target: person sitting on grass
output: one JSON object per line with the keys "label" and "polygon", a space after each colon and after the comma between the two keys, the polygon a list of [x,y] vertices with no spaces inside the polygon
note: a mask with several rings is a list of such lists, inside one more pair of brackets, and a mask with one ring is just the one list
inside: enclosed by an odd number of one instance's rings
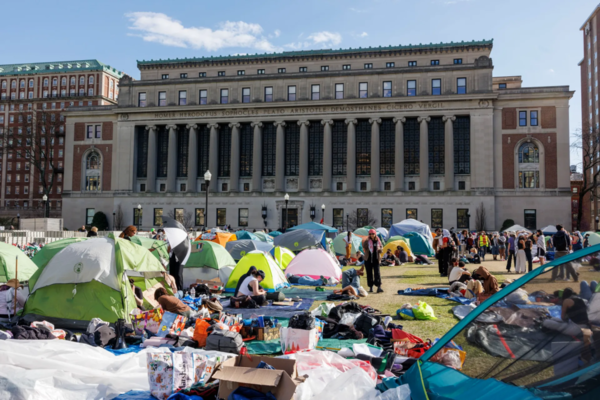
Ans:
{"label": "person sitting on grass", "polygon": [[392,253],[391,249],[388,249],[382,258],[381,266],[391,266],[400,265],[400,262],[396,256]]}
{"label": "person sitting on grass", "polygon": [[408,254],[405,249],[400,246],[397,246],[397,248],[395,252],[395,256],[399,259],[400,264],[403,264],[408,262]]}
{"label": "person sitting on grass", "polygon": [[334,294],[346,294],[351,295],[357,297],[366,297],[367,293],[365,289],[361,287],[360,282],[360,277],[364,275],[364,266],[359,269],[352,268],[342,272],[342,289],[338,290],[334,290]]}
{"label": "person sitting on grass", "polygon": [[265,276],[265,272],[261,270],[256,270],[251,273],[248,277],[246,277],[239,288],[239,290],[236,294],[236,297],[245,296],[250,297],[258,306],[262,306],[266,301],[266,291],[260,286],[260,282],[264,281]]}
{"label": "person sitting on grass", "polygon": [[466,270],[465,265],[461,260],[457,266],[453,268],[449,275],[449,284],[451,285],[456,282],[464,283],[471,279],[472,279],[470,272]]}
{"label": "person sitting on grass", "polygon": [[472,248],[467,256],[467,260],[472,264],[477,264],[481,263],[481,259],[475,248]]}

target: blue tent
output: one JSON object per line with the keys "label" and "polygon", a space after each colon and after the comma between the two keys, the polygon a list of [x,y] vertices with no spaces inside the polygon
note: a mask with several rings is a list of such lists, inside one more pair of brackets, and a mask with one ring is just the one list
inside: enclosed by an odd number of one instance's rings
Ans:
{"label": "blue tent", "polygon": [[259,240],[251,240],[245,239],[243,240],[239,240],[227,242],[225,247],[234,260],[238,261],[251,251],[257,250],[265,252],[270,252],[274,248],[271,243],[263,242]]}
{"label": "blue tent", "polygon": [[425,236],[417,232],[410,232],[403,235],[403,237],[409,239],[411,249],[414,254],[421,255],[431,256],[436,255],[431,245]]}
{"label": "blue tent", "polygon": [[294,252],[298,252],[306,248],[313,247],[319,247],[327,251],[328,251],[328,244],[327,244],[325,231],[321,230],[287,230],[289,231],[274,238],[274,246],[278,246],[285,247]]}
{"label": "blue tent", "polygon": [[278,231],[271,231],[273,232],[269,232],[269,236],[270,236],[274,238],[280,235],[282,235],[282,232]]}
{"label": "blue tent", "polygon": [[250,232],[241,230],[243,231],[237,231],[235,234],[237,238],[237,240],[255,240],[260,241],[260,239],[254,234]]}
{"label": "blue tent", "polygon": [[297,230],[318,230],[325,231],[331,233],[337,233],[338,229],[322,224],[314,222],[308,222],[310,223],[305,223],[288,229],[288,231]]}
{"label": "blue tent", "polygon": [[[580,293],[581,297],[588,300],[588,317],[591,324],[599,324],[598,309],[600,290],[587,291],[584,283],[580,288],[566,282],[555,280],[560,272],[575,274],[575,267],[579,266],[580,280],[597,280],[600,276],[600,271],[593,268],[600,257],[600,244],[583,249],[540,266],[491,296],[463,318],[438,341],[400,378],[385,378],[377,388],[384,391],[401,384],[409,384],[412,400],[427,400],[485,398],[490,400],[529,399],[597,399],[600,395],[600,357],[591,357],[590,353],[598,344],[598,339],[592,336],[592,343],[586,348],[583,330],[579,333],[569,330],[568,335],[561,332],[569,324],[547,318],[549,308],[556,307],[560,313],[561,306],[552,306],[547,301],[558,288],[560,293],[569,286]],[[516,321],[523,310],[541,317],[539,321],[525,324]],[[462,353],[462,362],[458,356],[458,347]]]}

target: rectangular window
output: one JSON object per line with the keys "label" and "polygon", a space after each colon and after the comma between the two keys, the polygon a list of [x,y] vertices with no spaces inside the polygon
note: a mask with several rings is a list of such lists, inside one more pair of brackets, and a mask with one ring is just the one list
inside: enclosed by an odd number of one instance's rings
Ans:
{"label": "rectangular window", "polygon": [[311,88],[311,100],[319,100],[320,96],[320,85],[316,84],[318,85],[312,85]]}
{"label": "rectangular window", "polygon": [[498,86],[499,89],[505,89],[507,88],[507,84],[505,83],[500,83]]}
{"label": "rectangular window", "polygon": [[180,192],[186,192],[187,190],[187,184],[185,183],[180,183]]}
{"label": "rectangular window", "polygon": [[457,78],[457,94],[466,94],[467,92],[466,78]]}
{"label": "rectangular window", "polygon": [[336,227],[344,227],[344,210],[340,208],[334,208],[333,211],[333,226]]}
{"label": "rectangular window", "polygon": [[386,68],[393,68],[395,67],[395,63],[393,62],[387,62],[386,64]]}
{"label": "rectangular window", "polygon": [[458,184],[458,190],[466,190],[466,182],[464,181],[459,181]]}
{"label": "rectangular window", "polygon": [[199,72],[199,77],[206,77],[206,72]]}
{"label": "rectangular window", "polygon": [[299,67],[299,72],[307,72],[307,67]]}
{"label": "rectangular window", "polygon": [[383,84],[383,97],[392,97],[392,82],[390,81],[384,81]]}
{"label": "rectangular window", "polygon": [[278,73],[284,73],[286,72],[286,68],[278,68]]}
{"label": "rectangular window", "polygon": [[382,209],[381,210],[381,226],[385,228],[389,228],[392,226],[393,222],[393,210],[390,208],[384,208]]}
{"label": "rectangular window", "polygon": [[440,190],[440,182],[438,181],[434,181],[433,184],[433,190]]}
{"label": "rectangular window", "polygon": [[337,83],[339,84],[335,84],[335,98],[338,99],[343,99],[344,97],[344,84],[342,83]]}
{"label": "rectangular window", "polygon": [[469,210],[467,209],[457,209],[457,229],[469,229]]}
{"label": "rectangular window", "polygon": [[527,229],[532,229],[530,230],[536,229],[537,225],[536,216],[536,210],[534,209],[525,209],[524,212],[524,227]]}
{"label": "rectangular window", "polygon": [[238,211],[238,226],[241,227],[247,227],[248,225],[248,217],[249,215],[248,208],[240,208]]}
{"label": "rectangular window", "polygon": [[222,183],[221,190],[223,192],[227,192],[228,190],[228,184],[226,183]]}
{"label": "rectangular window", "polygon": [[364,69],[371,69],[373,68],[373,64],[371,63],[365,63],[364,65]]}
{"label": "rectangular window", "polygon": [[250,183],[243,183],[243,191],[245,192],[249,192],[250,190]]}
{"label": "rectangular window", "polygon": [[101,125],[95,125],[95,138],[100,139],[101,137]]}
{"label": "rectangular window", "polygon": [[257,74],[262,75],[260,74],[265,74],[265,69],[258,69],[257,72]]}
{"label": "rectangular window", "polygon": [[184,215],[185,213],[183,208],[175,208],[174,211],[174,219],[179,222],[183,224],[184,220]]}
{"label": "rectangular window", "polygon": [[360,182],[360,191],[366,191],[367,189],[367,182]]}
{"label": "rectangular window", "polygon": [[432,209],[431,212],[431,228],[442,228],[443,226],[443,209]]}
{"label": "rectangular window", "polygon": [[329,71],[329,66],[321,66],[321,71]]}
{"label": "rectangular window", "polygon": [[166,106],[167,104],[167,99],[166,92],[164,91],[162,91],[157,94],[159,94],[158,103],[159,106]]}
{"label": "rectangular window", "polygon": [[414,181],[410,181],[409,183],[408,181],[408,190],[410,191],[414,191],[415,189],[415,183]]}
{"label": "rectangular window", "polygon": [[433,66],[435,65],[439,65],[439,60],[431,60],[431,64],[429,64]]}
{"label": "rectangular window", "polygon": [[161,192],[165,192],[166,190],[166,184],[164,183],[160,183],[159,187],[159,191]]}
{"label": "rectangular window", "polygon": [[146,107],[146,93],[144,92],[138,94],[138,107]]}
{"label": "rectangular window", "polygon": [[369,225],[369,209],[367,208],[358,208],[356,212],[356,222],[358,227],[363,227]]}
{"label": "rectangular window", "polygon": [[250,88],[243,88],[242,91],[242,103],[249,103],[250,101]]}
{"label": "rectangular window", "polygon": [[221,89],[220,92],[220,103],[223,104],[228,104],[228,89]]}
{"label": "rectangular window", "polygon": [[219,77],[224,76],[225,76],[225,71],[218,71],[218,75]]}
{"label": "rectangular window", "polygon": [[217,211],[217,226],[224,226],[226,223],[226,209],[224,208],[217,208],[216,213]]}
{"label": "rectangular window", "polygon": [[367,98],[368,96],[368,84],[363,82],[364,83],[359,83],[359,98]]}
{"label": "rectangular window", "polygon": [[384,191],[391,191],[391,182],[384,182]]}
{"label": "rectangular window", "polygon": [[267,102],[272,102],[273,100],[273,87],[265,87],[264,92],[264,101]]}
{"label": "rectangular window", "polygon": [[441,79],[433,79],[432,82],[432,95],[441,95]]}
{"label": "rectangular window", "polygon": [[408,65],[409,67],[413,67],[417,66],[417,61],[408,61]]}
{"label": "rectangular window", "polygon": [[88,125],[87,128],[87,133],[86,138],[88,139],[92,139],[93,137],[94,130],[94,126],[92,125]]}
{"label": "rectangular window", "polygon": [[187,103],[187,91],[179,91],[179,105],[186,105]]}
{"label": "rectangular window", "polygon": [[527,126],[527,111],[519,111],[519,126]]}
{"label": "rectangular window", "polygon": [[238,76],[245,75],[245,70],[238,70],[237,73]]}
{"label": "rectangular window", "polygon": [[196,208],[195,211],[195,226],[205,226],[205,215],[204,208]]}
{"label": "rectangular window", "polygon": [[347,65],[343,65],[343,70],[351,70],[351,65],[349,64],[345,64]]}
{"label": "rectangular window", "polygon": [[295,101],[296,99],[296,86],[288,86],[288,101]]}
{"label": "rectangular window", "polygon": [[161,226],[163,223],[162,216],[163,218],[163,209],[161,208],[154,208],[154,218],[153,225],[156,226]]}
{"label": "rectangular window", "polygon": [[140,183],[140,192],[146,192],[146,184],[142,183],[141,185]]}
{"label": "rectangular window", "polygon": [[169,74],[162,74],[161,79],[169,79]]}
{"label": "rectangular window", "polygon": [[536,110],[534,111],[530,111],[530,125],[533,126],[538,126],[538,111]]}
{"label": "rectangular window", "polygon": [[343,182],[336,182],[336,191],[343,191]]}
{"label": "rectangular window", "polygon": [[455,65],[458,64],[462,64],[462,58],[457,58],[459,59],[454,59],[454,63]]}
{"label": "rectangular window", "polygon": [[207,103],[207,90],[200,90],[199,93],[199,100],[200,98],[199,104],[204,105],[208,104]]}
{"label": "rectangular window", "polygon": [[408,81],[407,82],[407,96],[416,96],[416,80],[410,80]]}
{"label": "rectangular window", "polygon": [[93,208],[87,208],[86,211],[86,225],[91,225],[93,218],[95,214],[95,209]]}
{"label": "rectangular window", "polygon": [[188,74],[186,73],[180,73],[180,77],[181,79],[185,79],[188,78]]}

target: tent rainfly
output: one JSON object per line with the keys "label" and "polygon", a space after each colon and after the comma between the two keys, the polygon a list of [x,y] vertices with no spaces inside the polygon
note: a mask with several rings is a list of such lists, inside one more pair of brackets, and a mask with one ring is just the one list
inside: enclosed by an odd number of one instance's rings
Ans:
{"label": "tent rainfly", "polygon": [[225,286],[225,291],[228,292],[233,293],[241,276],[247,273],[251,266],[255,266],[257,269],[265,272],[265,278],[260,284],[267,292],[273,292],[285,287],[289,287],[289,284],[281,269],[277,264],[270,254],[259,251],[251,251],[240,260],[235,268],[232,272]]}

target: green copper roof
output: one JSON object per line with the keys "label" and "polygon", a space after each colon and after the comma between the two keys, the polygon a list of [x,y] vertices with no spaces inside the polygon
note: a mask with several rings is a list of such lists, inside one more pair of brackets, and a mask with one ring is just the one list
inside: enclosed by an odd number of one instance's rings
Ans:
{"label": "green copper roof", "polygon": [[56,73],[76,71],[103,71],[117,78],[121,78],[124,74],[124,73],[116,69],[97,60],[78,60],[74,61],[43,62],[37,63],[9,64],[0,65],[0,76],[13,75],[22,75],[41,74]]}
{"label": "green copper roof", "polygon": [[484,40],[479,41],[455,42],[446,43],[414,44],[393,46],[365,47],[342,49],[337,50],[329,49],[298,51],[290,51],[278,53],[272,53],[218,56],[175,59],[141,60],[137,60],[138,66],[157,64],[174,63],[205,62],[231,60],[241,60],[263,58],[261,59],[288,57],[326,55],[344,54],[360,52],[376,52],[404,50],[433,49],[472,46],[491,46],[493,43],[493,39],[489,40]]}

